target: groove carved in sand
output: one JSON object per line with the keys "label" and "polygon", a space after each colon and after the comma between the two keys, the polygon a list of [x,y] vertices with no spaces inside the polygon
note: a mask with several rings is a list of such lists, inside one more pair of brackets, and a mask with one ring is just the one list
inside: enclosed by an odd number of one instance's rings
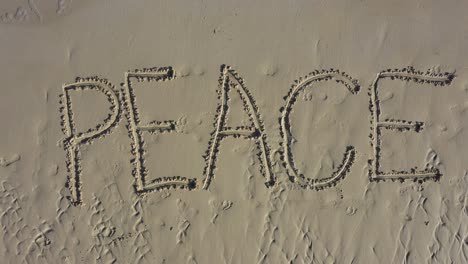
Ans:
{"label": "groove carved in sand", "polygon": [[[204,178],[203,189],[208,189],[214,175],[215,165],[219,149],[220,141],[227,136],[242,137],[255,140],[259,151],[258,155],[261,165],[261,170],[263,175],[266,179],[266,186],[268,187],[273,185],[275,181],[274,175],[271,171],[271,163],[269,157],[269,148],[266,141],[267,137],[264,131],[264,127],[263,122],[260,118],[259,112],[254,100],[249,91],[246,87],[243,80],[230,66],[222,65],[218,91],[220,102],[218,106],[214,126],[215,128],[210,141],[208,149],[204,157],[206,161],[206,166],[204,170],[205,180]],[[225,126],[226,116],[229,108],[228,99],[230,89],[235,89],[239,94],[252,125],[251,127],[246,127],[230,128]]]}
{"label": "groove carved in sand", "polygon": [[139,112],[136,103],[136,99],[132,85],[132,81],[140,82],[149,81],[154,81],[158,82],[171,80],[175,78],[172,68],[167,67],[161,68],[151,68],[126,72],[125,75],[124,96],[126,115],[129,124],[128,128],[130,137],[132,140],[132,153],[134,156],[133,162],[134,167],[132,172],[135,178],[135,188],[138,193],[144,193],[161,190],[162,189],[175,188],[192,190],[196,185],[196,180],[194,179],[178,176],[161,177],[149,182],[145,181],[148,173],[144,163],[145,163],[144,157],[145,153],[142,132],[159,133],[176,132],[176,121],[172,120],[164,121],[154,121],[147,124],[140,124]]}
{"label": "groove carved in sand", "polygon": [[338,83],[342,84],[353,94],[357,94],[360,88],[356,80],[353,80],[348,74],[333,69],[327,70],[315,71],[304,77],[296,80],[286,98],[286,103],[285,107],[281,109],[280,128],[281,128],[280,132],[282,139],[281,145],[282,149],[282,158],[288,173],[290,180],[296,183],[301,187],[319,190],[335,185],[339,180],[343,179],[353,164],[356,153],[354,146],[349,146],[346,148],[342,164],[338,168],[330,177],[319,179],[310,179],[299,173],[294,164],[291,146],[292,137],[291,134],[291,126],[289,118],[290,113],[295,102],[299,92],[313,84],[315,82],[334,80]]}
{"label": "groove carved in sand", "polygon": [[[118,93],[115,92],[112,84],[106,80],[94,77],[88,78],[77,78],[74,83],[63,85],[63,93],[60,100],[61,108],[60,106],[62,122],[61,120],[62,130],[66,136],[63,145],[66,152],[66,162],[69,175],[67,181],[68,188],[70,189],[72,203],[79,206],[82,202],[81,191],[82,193],[81,170],[81,160],[80,145],[86,144],[90,144],[94,139],[103,137],[111,132],[112,128],[117,125],[121,112],[120,105],[118,97]],[[110,108],[111,112],[106,119],[95,127],[91,128],[84,132],[77,132],[75,124],[71,98],[69,92],[79,90],[83,91],[90,90],[94,90],[102,92],[107,98],[111,106]]]}
{"label": "groove carved in sand", "polygon": [[[121,114],[119,94],[107,80],[92,77],[90,78],[77,78],[76,82],[64,85],[60,103],[62,129],[66,137],[63,143],[66,152],[67,166],[69,174],[67,182],[73,204],[81,204],[82,183],[80,179],[81,173],[81,160],[80,145],[89,144],[95,139],[109,134],[116,125]],[[267,137],[259,111],[251,94],[235,71],[228,66],[222,64],[219,82],[218,98],[220,102],[217,108],[215,122],[208,148],[204,156],[205,161],[203,189],[207,189],[215,175],[216,161],[221,140],[228,137],[252,139],[256,143],[261,172],[265,179],[267,188],[274,185],[276,180],[271,164]],[[167,81],[174,79],[174,73],[171,67],[151,68],[126,72],[122,89],[125,112],[129,124],[127,128],[132,141],[133,169],[132,173],[135,179],[135,189],[137,193],[145,193],[168,188],[193,189],[197,187],[196,179],[178,176],[160,177],[150,181],[146,181],[145,154],[143,132],[154,133],[166,133],[179,132],[180,128],[175,120],[153,121],[146,124],[140,124],[139,113],[132,84],[136,82]],[[378,97],[378,80],[386,78],[430,84],[437,86],[449,85],[455,76],[449,73],[435,74],[428,71],[424,73],[409,67],[399,70],[387,70],[379,73],[370,88],[369,94],[370,98],[369,107],[371,114],[371,144],[373,151],[373,159],[369,160],[370,170],[370,180],[412,180],[439,179],[440,171],[433,166],[422,170],[415,168],[405,171],[380,172],[379,167],[381,129],[395,130],[397,132],[410,131],[419,132],[424,129],[424,122],[393,119],[380,120],[380,101]],[[279,119],[281,140],[280,144],[281,158],[291,181],[304,188],[320,190],[332,186],[345,177],[354,161],[356,153],[354,146],[347,146],[341,164],[330,177],[318,179],[306,178],[296,169],[291,148],[292,141],[291,128],[289,117],[299,92],[317,82],[333,80],[343,85],[353,94],[357,94],[360,88],[357,82],[348,75],[337,70],[332,69],[316,71],[296,81],[285,98],[285,106],[281,108],[281,115]],[[83,132],[77,131],[75,123],[70,91],[95,90],[105,94],[111,106],[109,115],[98,125]],[[251,125],[247,126],[231,127],[225,126],[229,108],[229,100],[230,92],[235,90],[239,95]],[[0,166],[9,166],[7,160],[0,160]]]}
{"label": "groove carved in sand", "polygon": [[395,130],[399,132],[409,131],[413,131],[417,133],[424,129],[424,123],[419,121],[413,121],[389,119],[381,121],[380,118],[381,111],[380,102],[378,95],[378,83],[380,79],[389,78],[392,80],[398,79],[403,81],[430,84],[437,86],[441,86],[450,85],[454,78],[454,74],[448,72],[440,74],[431,73],[430,71],[424,72],[415,70],[412,66],[401,69],[389,69],[378,73],[370,88],[369,93],[370,98],[369,102],[369,106],[371,114],[371,131],[370,136],[373,153],[373,157],[369,162],[370,167],[369,176],[371,180],[398,180],[402,181],[407,180],[422,181],[430,179],[436,180],[442,176],[438,168],[431,168],[423,169],[413,168],[409,170],[393,170],[390,172],[381,172],[379,163],[381,148],[381,129]]}

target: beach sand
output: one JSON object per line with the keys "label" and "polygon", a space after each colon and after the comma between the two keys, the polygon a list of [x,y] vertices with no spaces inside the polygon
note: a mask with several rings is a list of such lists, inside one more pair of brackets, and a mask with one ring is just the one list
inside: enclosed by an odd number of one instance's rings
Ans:
{"label": "beach sand", "polygon": [[298,263],[468,263],[468,3],[460,1],[141,1],[3,0],[0,4],[0,225],[0,263]]}

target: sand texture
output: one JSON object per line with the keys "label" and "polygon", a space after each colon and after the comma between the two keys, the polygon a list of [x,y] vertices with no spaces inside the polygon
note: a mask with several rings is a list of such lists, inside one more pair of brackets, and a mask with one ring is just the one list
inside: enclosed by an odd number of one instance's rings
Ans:
{"label": "sand texture", "polygon": [[0,263],[57,263],[192,264],[213,263],[272,264],[349,263],[468,263],[468,1],[298,1],[132,0],[1,0],[0,13]]}

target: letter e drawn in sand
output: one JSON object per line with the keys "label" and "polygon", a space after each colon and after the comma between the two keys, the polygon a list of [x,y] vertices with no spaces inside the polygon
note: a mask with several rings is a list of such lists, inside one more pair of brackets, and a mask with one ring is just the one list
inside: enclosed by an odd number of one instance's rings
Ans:
{"label": "letter e drawn in sand", "polygon": [[373,83],[370,88],[369,95],[369,106],[371,114],[371,131],[370,136],[373,153],[373,157],[369,162],[370,167],[369,174],[370,180],[378,181],[381,180],[398,180],[402,181],[410,179],[417,181],[422,181],[430,179],[436,180],[442,175],[437,168],[433,168],[421,170],[417,168],[413,168],[408,171],[399,171],[393,170],[390,172],[381,172],[379,163],[381,148],[381,129],[395,130],[400,132],[411,131],[418,133],[424,128],[424,123],[417,121],[398,120],[392,119],[380,121],[380,116],[381,112],[380,105],[380,101],[378,95],[378,80],[387,78],[393,80],[399,80],[411,82],[431,84],[435,86],[441,86],[450,85],[454,77],[453,73],[434,74],[429,71],[425,73],[417,70],[411,67],[400,69],[389,69],[378,73]]}
{"label": "letter e drawn in sand", "polygon": [[[75,205],[82,205],[82,200],[81,163],[80,145],[89,144],[95,139],[103,137],[110,132],[113,127],[115,127],[119,119],[121,111],[118,96],[111,83],[104,79],[100,79],[95,76],[90,78],[77,78],[75,83],[63,85],[63,94],[60,95],[60,105],[62,130],[66,136],[63,142],[63,145],[66,152],[66,158],[67,168],[69,175],[67,181],[68,188],[70,189],[72,202]],[[95,90],[104,94],[111,105],[110,109],[111,111],[104,121],[93,128],[91,128],[84,132],[77,131],[75,124],[71,98],[69,92],[79,90],[84,91],[91,90]]]}
{"label": "letter e drawn in sand", "polygon": [[317,70],[298,80],[296,80],[287,96],[285,96],[286,103],[284,107],[280,109],[281,114],[280,121],[280,135],[282,139],[280,144],[282,150],[281,157],[286,168],[290,180],[303,188],[319,190],[335,185],[339,180],[343,179],[353,164],[356,152],[354,146],[349,146],[346,148],[342,164],[337,169],[330,177],[319,179],[314,179],[306,178],[303,174],[299,173],[294,164],[291,143],[292,138],[291,133],[291,126],[289,118],[290,113],[295,102],[299,92],[317,82],[334,80],[338,83],[342,84],[353,94],[357,94],[360,89],[358,82],[345,73],[334,69],[328,70]]}
{"label": "letter e drawn in sand", "polygon": [[[214,175],[215,166],[221,140],[227,136],[242,137],[255,140],[258,150],[258,155],[261,165],[261,172],[265,178],[267,187],[274,185],[275,181],[274,175],[271,171],[271,164],[269,156],[269,148],[266,141],[267,136],[264,131],[264,127],[263,122],[260,118],[258,109],[253,98],[244,83],[244,82],[230,66],[222,65],[218,92],[220,103],[217,109],[213,132],[209,143],[209,147],[204,157],[206,161],[206,166],[204,169],[205,180],[204,178],[203,189],[208,189]],[[244,108],[248,115],[252,126],[246,127],[229,128],[225,124],[229,107],[228,103],[229,99],[229,93],[231,89],[236,90],[241,98]]]}
{"label": "letter e drawn in sand", "polygon": [[147,68],[140,70],[130,71],[125,73],[125,87],[124,98],[127,118],[129,123],[128,127],[129,135],[132,140],[132,154],[134,157],[132,160],[134,167],[132,172],[135,178],[135,188],[137,193],[146,193],[171,188],[175,188],[191,190],[196,187],[196,180],[180,176],[172,176],[156,178],[150,182],[145,181],[148,172],[144,165],[145,161],[144,157],[145,153],[142,132],[157,133],[176,132],[176,123],[174,120],[162,121],[153,121],[146,124],[140,124],[139,113],[134,92],[132,85],[133,81],[139,82],[150,81],[160,82],[173,80],[175,76],[171,67],[166,67],[156,68]]}

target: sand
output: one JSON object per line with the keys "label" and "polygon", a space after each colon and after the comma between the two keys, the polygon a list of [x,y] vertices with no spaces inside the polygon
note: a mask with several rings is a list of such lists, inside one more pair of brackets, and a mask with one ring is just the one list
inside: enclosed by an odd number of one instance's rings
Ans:
{"label": "sand", "polygon": [[388,263],[468,263],[468,62],[468,3],[459,1],[142,1],[3,0],[0,4],[0,124],[0,263]]}

